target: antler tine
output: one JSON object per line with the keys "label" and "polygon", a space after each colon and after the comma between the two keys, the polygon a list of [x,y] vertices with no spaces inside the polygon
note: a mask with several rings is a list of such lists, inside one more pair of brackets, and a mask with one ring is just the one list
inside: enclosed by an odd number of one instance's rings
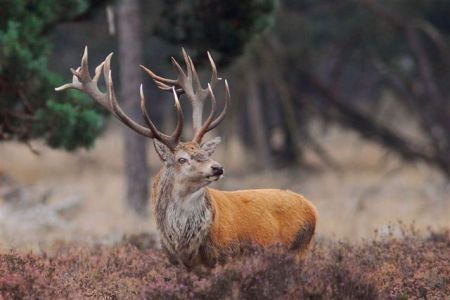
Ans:
{"label": "antler tine", "polygon": [[171,136],[172,136],[173,142],[176,144],[178,144],[182,131],[184,123],[184,119],[182,110],[175,87],[173,87],[173,95],[177,112],[177,125],[173,132]]}
{"label": "antler tine", "polygon": [[166,144],[169,139],[169,137],[158,130],[152,121],[148,114],[145,104],[145,97],[143,91],[143,86],[141,83],[140,88],[140,98],[141,110],[143,114],[146,123],[153,134],[153,138],[155,138]]}
{"label": "antler tine", "polygon": [[158,81],[155,81],[156,84],[158,88],[162,90],[166,90],[168,91],[172,89],[172,86],[170,86]]}
{"label": "antler tine", "polygon": [[171,85],[172,86],[177,84],[177,80],[175,79],[171,79],[162,77],[156,74],[144,66],[142,65],[139,66],[155,81],[155,82],[160,83],[167,85]]}
{"label": "antler tine", "polygon": [[211,56],[209,51],[207,51],[207,55],[210,63],[212,72],[211,75],[210,83],[212,87],[213,88],[214,88],[218,81],[222,79],[218,77],[217,69],[214,61]]}
{"label": "antler tine", "polygon": [[191,76],[190,76],[192,84],[195,84],[195,87],[194,87],[196,91],[201,90],[202,90],[201,84],[199,79],[198,74],[196,70],[192,60],[190,56],[187,55],[184,49],[185,48],[182,48],[184,59],[185,57],[185,63],[187,67],[188,71]]}
{"label": "antler tine", "polygon": [[211,87],[211,86],[208,82],[208,87],[207,89],[211,98],[211,111],[208,118],[202,126],[195,134],[193,141],[200,143],[203,137],[209,130],[210,125],[213,120],[215,112],[216,106],[216,99]]}
{"label": "antler tine", "polygon": [[107,90],[107,95],[109,102],[109,106],[111,107],[111,111],[115,117],[121,121],[127,126],[135,131],[140,134],[150,138],[154,138],[153,132],[149,129],[145,127],[140,125],[133,120],[128,116],[125,113],[119,105],[116,98],[115,93],[113,86],[111,71],[109,70],[108,76],[106,80]]}
{"label": "antler tine", "polygon": [[110,53],[106,58],[103,63],[103,72],[107,89],[106,95],[108,100],[109,107],[111,108],[110,110],[116,118],[123,122],[126,125],[138,133],[147,137],[154,138],[154,133],[150,129],[140,125],[130,118],[122,109],[118,103],[115,93],[111,70],[110,66],[111,64],[111,60],[113,53]]}
{"label": "antler tine", "polygon": [[219,115],[215,120],[211,122],[207,131],[209,131],[213,129],[219,125],[221,123],[225,116],[227,112],[229,106],[231,102],[231,96],[228,83],[226,79],[225,81],[225,88],[226,92],[225,97],[225,103],[224,107],[222,111]]}
{"label": "antler tine", "polygon": [[158,130],[152,121],[148,114],[145,104],[145,99],[143,91],[143,85],[141,84],[140,88],[141,106],[141,110],[143,114],[144,118],[146,122],[153,134],[155,138],[159,140],[163,143],[167,145],[170,149],[174,149],[178,145],[180,137],[182,132],[183,126],[183,118],[181,106],[179,102],[175,90],[174,93],[174,97],[176,105],[177,111],[177,125],[173,132],[170,136],[164,134]]}
{"label": "antler tine", "polygon": [[196,95],[196,100],[192,102],[201,102],[201,103],[205,100],[209,93],[208,88],[202,88],[199,78],[198,74],[192,61],[191,57],[188,57],[189,62],[188,66],[191,70],[192,75],[193,73],[193,84],[195,84],[195,88],[196,92],[195,97]]}
{"label": "antler tine", "polygon": [[187,54],[183,46],[182,48],[182,52],[183,58],[185,62],[187,70],[187,77],[190,81],[191,84],[192,82],[192,78],[194,69],[193,66],[192,62],[190,58]]}
{"label": "antler tine", "polygon": [[[68,83],[54,89],[60,91],[68,89],[77,89],[89,96],[113,114],[117,118],[133,130],[142,135],[153,138],[153,134],[151,130],[137,123],[125,114],[118,104],[115,96],[110,67],[110,61],[113,53],[110,53],[102,63],[96,67],[94,77],[92,80],[88,67],[88,49],[86,45],[81,62],[81,66],[75,70],[71,68],[73,75],[72,83]],[[107,88],[105,93],[99,90],[97,84],[102,71]]]}
{"label": "antler tine", "polygon": [[95,70],[95,74],[93,80],[93,82],[97,83],[100,76],[101,76],[102,70],[104,66],[104,60],[102,63],[97,66]]}
{"label": "antler tine", "polygon": [[86,45],[85,47],[81,62],[81,67],[79,79],[82,83],[89,81],[91,81],[91,78],[90,73],[88,67],[88,49]]}

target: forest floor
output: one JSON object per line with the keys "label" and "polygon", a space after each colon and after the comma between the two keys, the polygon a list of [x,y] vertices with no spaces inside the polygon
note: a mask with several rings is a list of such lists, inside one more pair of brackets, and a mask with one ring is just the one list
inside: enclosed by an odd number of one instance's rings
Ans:
{"label": "forest floor", "polygon": [[[321,133],[318,140],[338,164],[338,169],[324,168],[319,159],[311,151],[306,153],[308,165],[316,167],[261,171],[255,171],[247,159],[252,155],[245,152],[236,141],[231,140],[220,146],[215,158],[225,166],[226,176],[214,186],[225,190],[269,187],[289,189],[304,195],[317,206],[320,215],[317,236],[327,238],[346,239],[352,242],[373,238],[375,229],[380,234],[391,232],[399,222],[408,225],[414,222],[417,230],[450,228],[450,183],[437,172],[423,163],[406,164],[375,144],[361,140],[358,136],[340,129],[332,129]],[[15,248],[41,250],[56,244],[71,242],[79,244],[113,244],[123,239],[125,235],[155,232],[155,225],[151,217],[141,219],[127,212],[123,201],[124,189],[122,165],[122,142],[119,130],[113,125],[96,143],[95,147],[89,151],[83,150],[71,153],[49,149],[37,142],[33,145],[41,153],[35,156],[26,145],[15,143],[0,144],[0,248],[5,249]],[[154,175],[160,164],[149,144],[150,164]]]}

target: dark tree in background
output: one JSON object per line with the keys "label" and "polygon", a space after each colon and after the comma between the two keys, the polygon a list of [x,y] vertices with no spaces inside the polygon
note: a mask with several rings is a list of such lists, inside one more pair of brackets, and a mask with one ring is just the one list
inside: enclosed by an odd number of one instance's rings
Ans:
{"label": "dark tree in background", "polygon": [[[124,108],[131,113],[128,115],[135,120],[141,119],[141,113],[139,100],[139,86],[142,82],[141,71],[138,66],[142,61],[142,47],[140,6],[138,0],[122,0],[117,4],[118,30],[118,40],[120,71],[120,98],[124,103]],[[146,147],[146,138],[144,138],[128,128],[124,128],[124,161],[126,177],[126,202],[131,209],[135,212],[142,215],[147,215],[148,191],[149,174],[147,162]]]}
{"label": "dark tree in background", "polygon": [[[293,109],[280,109],[281,118],[287,122],[287,128],[296,128],[298,132],[287,130],[285,136],[303,142],[291,145],[303,148],[309,147],[327,162],[333,164],[328,153],[321,148],[320,142],[311,138],[308,128],[310,120],[321,119],[326,124],[336,123],[358,133],[363,137],[379,144],[409,161],[424,161],[450,175],[450,70],[450,18],[450,2],[445,0],[427,1],[356,1],[350,0],[338,1],[286,0],[280,2],[275,28],[262,38],[255,47],[260,58],[257,65],[246,70],[258,73],[261,85],[275,88],[279,97],[279,105]],[[411,121],[419,128],[420,138],[407,132]]]}
{"label": "dark tree in background", "polygon": [[212,0],[170,0],[163,2],[161,20],[155,30],[156,35],[175,45],[181,45],[192,48],[191,56],[202,55],[207,51],[213,51],[220,55],[216,60],[217,65],[224,65],[230,63],[244,52],[246,46],[250,41],[273,25],[277,0],[232,0],[228,1]]}
{"label": "dark tree in background", "polygon": [[47,35],[59,22],[75,19],[86,14],[90,6],[90,2],[82,0],[55,1],[47,0],[39,1],[9,0],[0,2],[0,141],[17,140],[25,142],[35,138],[44,138],[51,147],[62,148],[72,150],[78,147],[88,147],[92,145],[94,140],[102,130],[104,126],[101,109],[89,99],[76,92],[62,93],[55,93],[53,88],[62,84],[62,79],[47,69],[47,57],[51,49]]}

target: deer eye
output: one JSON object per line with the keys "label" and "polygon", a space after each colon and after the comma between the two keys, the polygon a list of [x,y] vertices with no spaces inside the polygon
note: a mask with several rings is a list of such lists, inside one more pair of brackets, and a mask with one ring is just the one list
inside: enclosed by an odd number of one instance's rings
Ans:
{"label": "deer eye", "polygon": [[178,161],[180,164],[183,164],[187,162],[187,159],[183,158],[179,158]]}

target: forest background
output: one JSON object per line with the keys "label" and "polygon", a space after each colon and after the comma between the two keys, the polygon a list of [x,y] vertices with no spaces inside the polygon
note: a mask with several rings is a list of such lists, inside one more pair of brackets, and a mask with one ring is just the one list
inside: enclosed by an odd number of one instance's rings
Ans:
{"label": "forest background", "polygon": [[[137,66],[142,64],[168,77],[174,76],[169,57],[180,58],[182,46],[192,55],[204,80],[210,76],[205,51],[210,51],[217,63],[220,76],[229,80],[233,103],[224,122],[214,133],[224,138],[216,157],[225,167],[227,174],[215,187],[225,189],[276,187],[290,189],[303,194],[317,205],[320,215],[318,236],[351,239],[370,238],[375,230],[385,232],[398,221],[424,229],[447,227],[450,213],[450,109],[449,92],[450,48],[450,4],[445,0],[423,1],[288,1],[261,0],[247,1],[63,1],[3,1],[0,12],[0,206],[2,248],[43,249],[56,242],[114,243],[127,234],[154,231],[154,224],[148,207],[150,178],[161,166],[150,142],[135,135],[92,101],[77,91],[56,93],[53,88],[72,79],[69,67],[78,67],[85,45],[89,46],[90,71],[112,51],[116,53],[112,61],[113,76],[119,98],[128,113],[140,120],[138,87],[143,81],[152,118],[167,132],[174,126],[173,105],[169,94],[159,91]],[[217,88],[219,106],[223,104],[223,89]],[[183,104],[186,115],[190,114],[188,105]]]}

